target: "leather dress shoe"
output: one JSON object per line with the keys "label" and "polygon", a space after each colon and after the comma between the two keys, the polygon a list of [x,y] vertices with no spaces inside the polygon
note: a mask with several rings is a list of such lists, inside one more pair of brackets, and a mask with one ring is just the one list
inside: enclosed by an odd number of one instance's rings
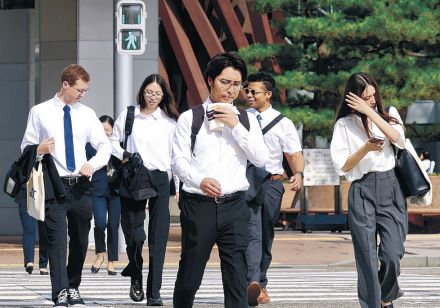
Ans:
{"label": "leather dress shoe", "polygon": [[139,302],[143,300],[144,298],[144,292],[142,286],[142,281],[140,280],[132,280],[129,294],[131,299],[136,302]]}
{"label": "leather dress shoe", "polygon": [[261,292],[261,290],[258,282],[253,281],[253,282],[250,283],[247,288],[248,300],[248,306],[258,306],[259,302],[258,303],[258,298]]}
{"label": "leather dress shoe", "polygon": [[163,303],[161,298],[160,297],[158,298],[147,298],[147,306],[163,306]]}
{"label": "leather dress shoe", "polygon": [[258,303],[261,304],[266,304],[270,303],[270,298],[267,292],[267,290],[266,288],[262,288],[261,290],[261,294],[258,297]]}

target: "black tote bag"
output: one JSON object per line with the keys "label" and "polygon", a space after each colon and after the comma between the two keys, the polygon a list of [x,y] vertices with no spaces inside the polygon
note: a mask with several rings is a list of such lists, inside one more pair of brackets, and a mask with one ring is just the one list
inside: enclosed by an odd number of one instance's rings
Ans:
{"label": "black tote bag", "polygon": [[419,165],[416,160],[410,152],[406,149],[395,149],[396,153],[395,152],[396,164],[395,169],[396,175],[403,189],[405,197],[415,197],[426,193],[430,190],[430,186],[423,173]]}

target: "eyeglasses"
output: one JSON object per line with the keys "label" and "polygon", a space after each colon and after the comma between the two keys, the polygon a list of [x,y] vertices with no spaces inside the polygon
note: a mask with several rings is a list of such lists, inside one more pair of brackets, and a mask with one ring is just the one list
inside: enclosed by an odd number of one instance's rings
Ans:
{"label": "eyeglasses", "polygon": [[72,85],[69,85],[74,89],[75,89],[76,92],[80,95],[82,95],[87,94],[88,90],[89,89],[79,89]]}
{"label": "eyeglasses", "polygon": [[159,97],[163,96],[163,92],[158,91],[154,91],[146,89],[145,91],[144,89],[144,95],[148,96],[152,96],[155,95],[153,96]]}
{"label": "eyeglasses", "polygon": [[244,88],[245,93],[247,94],[251,93],[250,94],[255,97],[257,95],[261,93],[266,93],[269,91],[257,91],[254,89]]}
{"label": "eyeglasses", "polygon": [[232,86],[235,91],[238,91],[242,89],[243,88],[243,84],[240,82],[235,82],[230,80],[224,79],[217,79],[219,82],[220,87],[224,90],[226,90],[230,88]]}

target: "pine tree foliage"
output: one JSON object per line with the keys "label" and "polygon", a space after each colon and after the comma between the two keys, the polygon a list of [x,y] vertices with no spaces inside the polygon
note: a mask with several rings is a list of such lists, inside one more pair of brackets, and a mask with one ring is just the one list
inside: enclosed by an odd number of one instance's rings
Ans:
{"label": "pine tree foliage", "polygon": [[[362,0],[312,0],[308,1],[294,0],[255,0],[255,9],[260,12],[270,14],[275,11],[282,11],[284,18],[280,21],[272,21],[272,25],[279,29],[277,34],[287,43],[270,45],[258,44],[240,50],[240,54],[251,64],[263,61],[268,58],[276,60],[283,71],[275,77],[279,90],[302,89],[315,93],[312,100],[299,97],[288,100],[289,107],[308,105],[309,109],[300,110],[314,113],[318,119],[322,109],[334,111],[340,100],[346,80],[354,72],[365,72],[377,79],[385,105],[397,106],[404,117],[407,105],[421,99],[440,100],[440,1],[428,0]],[[302,121],[307,130],[315,125]]]}

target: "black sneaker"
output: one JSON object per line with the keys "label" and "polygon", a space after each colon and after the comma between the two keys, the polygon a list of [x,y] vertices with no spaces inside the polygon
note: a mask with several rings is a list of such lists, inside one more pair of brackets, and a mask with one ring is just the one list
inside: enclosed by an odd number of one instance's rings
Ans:
{"label": "black sneaker", "polygon": [[85,306],[85,304],[77,288],[70,288],[69,291],[68,302],[69,306],[76,307],[80,307]]}
{"label": "black sneaker", "polygon": [[55,299],[55,303],[54,307],[68,307],[68,294],[66,289],[62,289],[64,290],[60,291],[58,295],[56,301]]}

